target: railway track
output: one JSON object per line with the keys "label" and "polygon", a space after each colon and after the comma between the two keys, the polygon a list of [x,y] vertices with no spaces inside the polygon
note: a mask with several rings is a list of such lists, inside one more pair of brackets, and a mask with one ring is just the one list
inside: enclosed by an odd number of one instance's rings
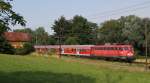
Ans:
{"label": "railway track", "polygon": [[137,59],[132,63],[139,64],[146,64],[150,65],[150,60],[149,58],[147,64],[145,60],[146,59]]}

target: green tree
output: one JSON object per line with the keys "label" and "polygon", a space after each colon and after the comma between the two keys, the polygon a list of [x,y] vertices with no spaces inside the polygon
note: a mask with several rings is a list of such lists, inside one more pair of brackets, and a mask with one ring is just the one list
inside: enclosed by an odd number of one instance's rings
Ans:
{"label": "green tree", "polygon": [[93,33],[96,29],[97,28],[97,24],[95,23],[90,22],[85,18],[81,16],[75,15],[77,16],[74,16],[73,20],[72,18],[72,33],[74,37],[78,37],[79,39],[79,44],[93,44],[94,40],[93,42],[94,38],[93,40],[94,36],[93,37],[94,34]]}
{"label": "green tree", "polygon": [[0,53],[10,53],[6,51],[8,51],[12,48],[5,39],[4,36],[4,32],[9,31],[7,30],[11,30],[10,29],[9,25],[14,25],[19,24],[23,26],[25,26],[26,21],[25,21],[23,17],[16,13],[12,10],[12,7],[10,3],[3,0],[0,0]]}
{"label": "green tree", "polygon": [[79,43],[78,42],[78,38],[73,37],[69,37],[65,40],[65,44],[68,45],[78,45]]}
{"label": "green tree", "polygon": [[[55,34],[54,35],[56,40],[57,40],[59,39],[57,38],[61,37],[61,41],[63,45],[65,40],[66,39],[70,36],[71,28],[72,30],[71,23],[69,20],[65,20],[67,19],[63,16],[62,16],[57,20],[55,21],[53,26],[51,28],[54,30]],[[59,44],[59,42],[57,41],[58,43],[56,44]]]}
{"label": "green tree", "polygon": [[122,32],[122,28],[120,24],[121,23],[116,20],[111,20],[109,21],[104,22],[98,30],[99,34],[98,32],[98,40],[100,44],[109,43],[121,43],[123,40],[123,38],[121,34]]}
{"label": "green tree", "polygon": [[29,28],[26,28],[22,29],[16,29],[12,31],[15,32],[22,32],[30,34],[34,33],[33,32],[33,30]]}
{"label": "green tree", "polygon": [[34,31],[35,33],[35,41],[36,43],[34,44],[39,45],[47,45],[48,44],[48,40],[49,38],[48,34],[45,30],[44,27],[40,27],[38,28]]}
{"label": "green tree", "polygon": [[47,44],[50,45],[55,45],[56,43],[56,39],[53,35],[49,35]]}
{"label": "green tree", "polygon": [[98,30],[99,34],[98,32],[98,38],[99,42],[103,44],[106,43],[119,43],[132,44],[134,47],[138,55],[139,54],[144,54],[145,48],[145,28],[149,29],[148,30],[147,33],[148,31],[147,39],[148,37],[148,42],[150,42],[149,36],[150,28],[150,19],[148,18],[143,18],[145,19],[136,16],[134,15],[130,15],[128,16],[123,17],[125,16],[123,16],[120,18],[116,20],[111,20],[104,22]]}
{"label": "green tree", "polygon": [[[61,16],[61,18],[55,21],[53,26],[52,29],[53,29],[55,33],[55,37],[56,37],[58,41],[58,37],[60,37],[62,42],[62,44],[68,44],[65,42],[69,40],[70,42],[70,37],[72,41],[73,38],[73,40],[76,39],[75,41],[79,44],[94,44],[96,39],[96,37],[93,37],[97,34],[95,33],[97,26],[97,24],[95,23],[90,22],[85,18],[81,16],[76,15],[76,16],[73,17],[73,19],[67,20],[66,21],[65,17]],[[69,44],[71,43],[67,43]]]}

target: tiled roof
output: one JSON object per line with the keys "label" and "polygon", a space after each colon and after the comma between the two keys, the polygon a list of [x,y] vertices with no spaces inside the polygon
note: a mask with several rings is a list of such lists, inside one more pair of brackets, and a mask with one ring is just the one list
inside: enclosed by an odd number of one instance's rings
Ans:
{"label": "tiled roof", "polygon": [[31,36],[29,34],[21,32],[5,32],[4,35],[6,39],[7,40],[11,42],[26,42],[31,40]]}

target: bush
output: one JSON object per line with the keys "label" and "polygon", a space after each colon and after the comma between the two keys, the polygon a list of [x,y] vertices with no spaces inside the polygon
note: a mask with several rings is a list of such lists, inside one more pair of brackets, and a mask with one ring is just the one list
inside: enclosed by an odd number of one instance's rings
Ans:
{"label": "bush", "polygon": [[56,55],[57,54],[56,51],[57,53],[56,49],[51,49],[48,51],[48,55]]}
{"label": "bush", "polygon": [[9,44],[7,40],[6,41],[4,37],[0,35],[0,53],[5,54],[14,54],[14,48]]}
{"label": "bush", "polygon": [[23,47],[24,48],[19,48],[15,49],[15,54],[20,55],[26,55],[34,51],[33,45],[30,43],[25,43]]}

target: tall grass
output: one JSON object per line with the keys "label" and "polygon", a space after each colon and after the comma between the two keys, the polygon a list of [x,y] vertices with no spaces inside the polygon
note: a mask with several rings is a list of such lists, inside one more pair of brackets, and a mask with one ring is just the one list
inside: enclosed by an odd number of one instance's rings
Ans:
{"label": "tall grass", "polygon": [[107,67],[109,68],[100,65],[98,66],[94,65],[84,64],[79,63],[81,59],[75,59],[79,61],[79,62],[67,62],[66,59],[59,59],[51,57],[45,57],[25,56],[20,56],[2,55],[1,53],[0,58],[0,83],[150,83],[149,76],[150,78],[150,74],[149,72],[145,72],[129,71],[122,69],[118,69]]}

